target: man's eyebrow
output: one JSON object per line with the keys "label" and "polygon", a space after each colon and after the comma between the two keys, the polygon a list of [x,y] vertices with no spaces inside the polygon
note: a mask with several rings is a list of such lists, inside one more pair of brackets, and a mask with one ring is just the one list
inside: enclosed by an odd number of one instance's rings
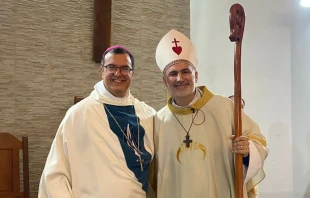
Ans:
{"label": "man's eyebrow", "polygon": [[179,72],[175,70],[172,71],[171,71],[167,74],[175,73]]}
{"label": "man's eyebrow", "polygon": [[118,66],[114,64],[109,64],[105,66],[109,66],[122,67],[131,67],[128,65],[122,65]]}

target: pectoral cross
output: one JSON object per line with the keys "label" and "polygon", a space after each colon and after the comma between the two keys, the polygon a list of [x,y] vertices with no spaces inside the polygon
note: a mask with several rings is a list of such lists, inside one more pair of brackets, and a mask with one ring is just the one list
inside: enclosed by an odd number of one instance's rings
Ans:
{"label": "pectoral cross", "polygon": [[192,143],[192,139],[191,141],[190,137],[188,133],[186,136],[186,138],[183,142],[185,143],[187,148],[191,147],[190,146],[190,143]]}
{"label": "pectoral cross", "polygon": [[140,163],[141,171],[143,171],[143,164],[141,164],[145,161],[141,158],[140,154],[138,155],[139,159],[135,161],[137,161],[137,163]]}

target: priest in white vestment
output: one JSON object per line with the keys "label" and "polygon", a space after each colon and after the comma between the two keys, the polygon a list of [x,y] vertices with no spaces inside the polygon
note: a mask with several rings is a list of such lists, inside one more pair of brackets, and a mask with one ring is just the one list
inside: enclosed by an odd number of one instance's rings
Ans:
{"label": "priest in white vestment", "polygon": [[114,46],[106,50],[103,56],[101,68],[103,80],[97,83],[89,96],[70,108],[61,123],[51,147],[40,182],[38,197],[43,198],[136,198],[145,198],[148,187],[149,166],[154,154],[153,137],[153,119],[156,112],[153,108],[133,97],[130,93],[129,89],[134,72],[134,59],[130,52],[125,48],[121,46]]}

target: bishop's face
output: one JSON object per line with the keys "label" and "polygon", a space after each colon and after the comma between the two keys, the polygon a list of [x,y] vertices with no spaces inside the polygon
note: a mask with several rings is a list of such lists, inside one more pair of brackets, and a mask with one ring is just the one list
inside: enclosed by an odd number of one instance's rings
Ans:
{"label": "bishop's face", "polygon": [[[131,84],[133,73],[133,71],[127,72],[122,72],[121,69],[126,67],[132,69],[131,61],[129,55],[125,53],[123,54],[117,54],[107,53],[105,57],[105,65],[101,66],[102,76],[104,83],[105,87],[109,90],[110,93],[117,97],[124,97],[128,94],[129,88]],[[116,71],[112,71],[111,67],[116,67]]]}
{"label": "bishop's face", "polygon": [[185,63],[178,63],[169,67],[164,75],[163,80],[167,88],[171,94],[173,98],[177,101],[179,99],[187,100],[188,99],[192,99],[192,98],[195,93],[195,83],[197,82],[198,78],[198,72],[194,70],[191,66]]}

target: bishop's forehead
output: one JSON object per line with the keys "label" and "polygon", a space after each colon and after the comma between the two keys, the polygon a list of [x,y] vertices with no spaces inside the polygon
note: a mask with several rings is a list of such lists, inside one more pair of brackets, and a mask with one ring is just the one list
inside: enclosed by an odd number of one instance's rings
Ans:
{"label": "bishop's forehead", "polygon": [[177,63],[173,65],[172,65],[166,69],[164,74],[166,74],[172,72],[179,72],[187,70],[189,70],[193,72],[195,71],[195,68],[191,65],[185,62],[179,62],[181,63]]}

